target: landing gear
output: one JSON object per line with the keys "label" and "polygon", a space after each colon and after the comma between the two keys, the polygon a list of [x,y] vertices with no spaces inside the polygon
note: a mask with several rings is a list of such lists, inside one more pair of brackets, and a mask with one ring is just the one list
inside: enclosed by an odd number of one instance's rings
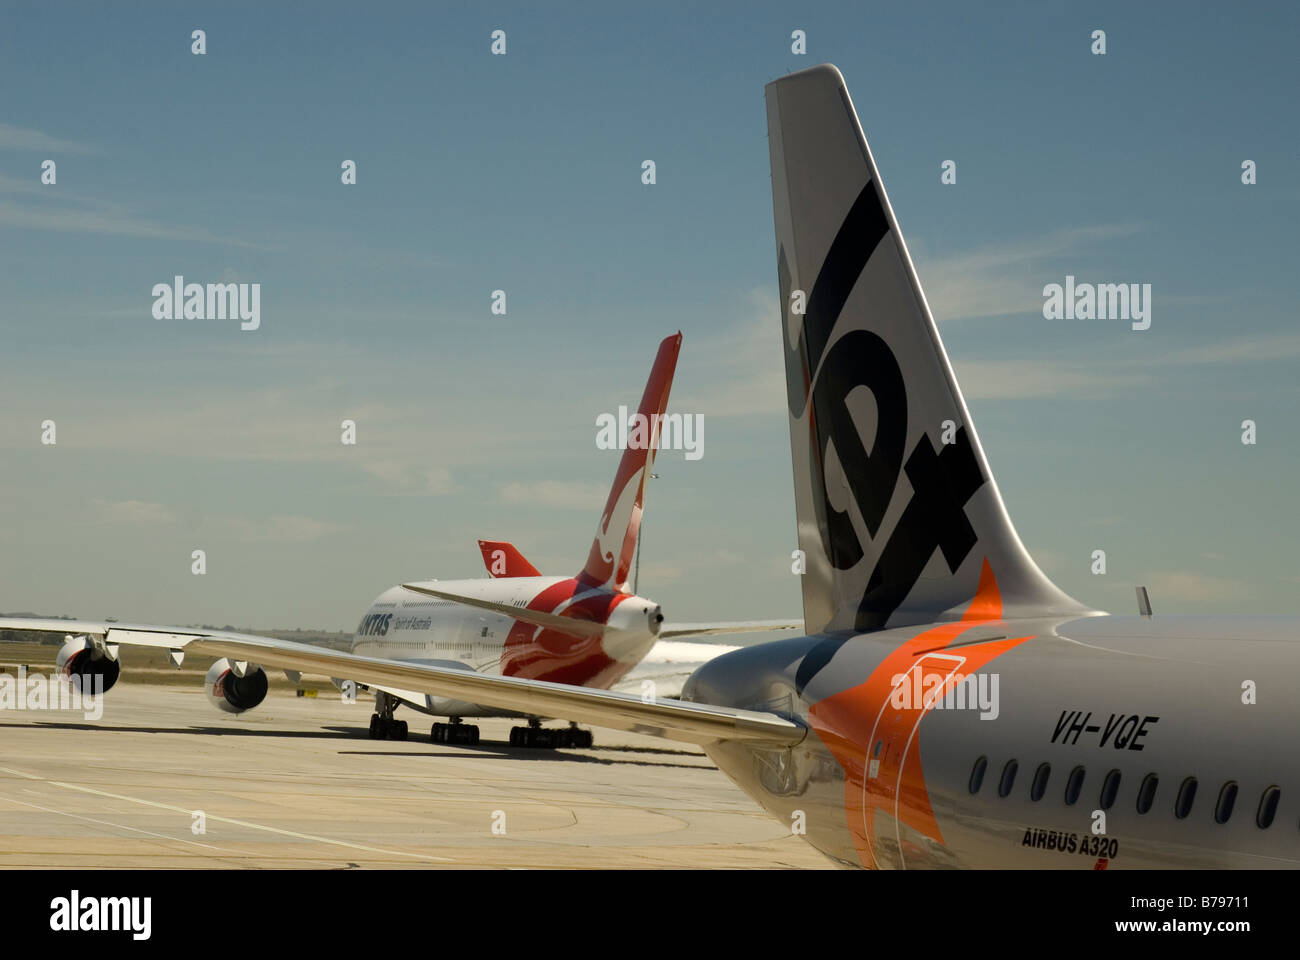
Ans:
{"label": "landing gear", "polygon": [[369,727],[369,735],[371,739],[381,739],[406,740],[408,735],[408,722],[394,719],[393,714],[398,704],[397,700],[382,692],[376,692],[376,713],[372,715]]}
{"label": "landing gear", "polygon": [[510,737],[510,744],[517,747],[551,749],[558,748],[591,748],[593,744],[593,736],[590,730],[580,730],[574,722],[567,729],[549,729],[541,727],[541,721],[533,717],[527,727],[512,727]]}
{"label": "landing gear", "polygon": [[460,717],[451,717],[449,724],[435,723],[431,727],[430,738],[432,743],[447,743],[471,745],[477,745],[479,741],[479,728],[475,725],[464,724]]}
{"label": "landing gear", "polygon": [[373,714],[370,721],[369,736],[373,739],[388,739],[405,741],[408,736],[408,725],[406,721],[385,718],[377,714]]}

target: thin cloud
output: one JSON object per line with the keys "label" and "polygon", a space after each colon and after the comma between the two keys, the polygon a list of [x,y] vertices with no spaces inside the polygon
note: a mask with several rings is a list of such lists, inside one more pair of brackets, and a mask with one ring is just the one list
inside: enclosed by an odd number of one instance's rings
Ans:
{"label": "thin cloud", "polygon": [[36,151],[56,153],[85,155],[103,153],[101,149],[93,145],[80,142],[56,138],[39,131],[0,123],[0,150],[23,151]]}
{"label": "thin cloud", "polygon": [[1117,390],[1129,390],[1155,381],[1152,368],[1164,368],[1293,360],[1300,356],[1300,335],[1287,333],[1246,339],[1225,340],[1169,351],[1152,356],[1117,349],[1078,363],[1064,362],[1052,357],[1025,357],[1014,361],[953,359],[954,370],[964,395],[973,399],[1018,399],[1055,396],[1101,397]]}
{"label": "thin cloud", "polygon": [[936,320],[940,322],[991,316],[1005,316],[1041,311],[1043,303],[1042,285],[1026,279],[1026,267],[1053,258],[1074,254],[1092,244],[1137,233],[1137,225],[1100,225],[1056,231],[1041,237],[1004,245],[986,246],[974,251],[941,257],[921,258],[917,265],[923,288]]}
{"label": "thin cloud", "polygon": [[[215,235],[205,230],[180,228],[138,217],[120,210],[75,208],[68,206],[39,209],[35,206],[20,205],[0,200],[0,226],[61,232],[87,233],[149,239],[174,239],[260,250],[271,249],[263,245]],[[52,198],[51,203],[61,203],[60,198]]]}
{"label": "thin cloud", "polygon": [[0,226],[11,226],[16,228],[111,235],[147,239],[169,239],[222,245],[261,251],[275,249],[266,245],[216,235],[202,228],[180,227],[139,216],[128,206],[116,201],[108,201],[59,186],[42,185],[37,178],[21,179],[0,173],[0,194],[10,195],[0,200]]}
{"label": "thin cloud", "polygon": [[1141,368],[1104,368],[1096,364],[1068,364],[1053,360],[1036,360],[1008,361],[954,360],[954,369],[963,394],[967,399],[1022,399],[1064,395],[1101,396],[1118,389],[1128,389],[1149,381],[1150,377]]}
{"label": "thin cloud", "polygon": [[102,524],[118,524],[133,527],[166,525],[176,522],[176,515],[168,506],[159,503],[136,500],[117,501],[96,499],[90,502],[96,522]]}
{"label": "thin cloud", "polygon": [[237,541],[259,543],[290,543],[313,542],[344,529],[341,525],[301,515],[276,515],[260,520],[253,520],[241,517],[213,518],[212,525]]}
{"label": "thin cloud", "polygon": [[[243,542],[312,542],[343,529],[342,525],[305,516],[285,514],[256,519],[239,516],[210,516],[199,521],[206,535],[222,535]],[[181,519],[171,507],[161,503],[137,500],[110,500],[97,498],[89,502],[94,524],[117,525],[133,528],[168,526],[176,524]]]}
{"label": "thin cloud", "polygon": [[1145,581],[1154,607],[1164,599],[1172,601],[1201,603],[1205,602],[1248,601],[1253,595],[1253,590],[1244,582],[1227,578],[1216,577],[1192,571],[1163,571],[1148,576]]}
{"label": "thin cloud", "polygon": [[381,481],[393,491],[414,494],[445,494],[455,492],[457,487],[450,471],[442,466],[430,467],[404,462],[395,459],[377,460],[366,459],[359,464],[364,472]]}
{"label": "thin cloud", "polygon": [[1167,365],[1196,365],[1241,362],[1292,360],[1300,356],[1300,334],[1289,333],[1246,339],[1237,339],[1174,350],[1149,362]]}
{"label": "thin cloud", "polygon": [[[777,297],[769,290],[762,288],[750,291],[746,301],[736,311],[737,320],[722,333],[686,343],[679,369],[694,367],[697,357],[707,364],[708,376],[702,379],[707,387],[672,398],[671,409],[702,413],[707,418],[779,413],[786,410],[784,360],[780,347],[780,311]],[[679,371],[678,380],[684,379]]]}
{"label": "thin cloud", "polygon": [[597,484],[557,481],[542,481],[529,483],[516,482],[504,485],[501,489],[501,499],[508,503],[528,504],[566,509],[598,510],[603,506],[608,492],[607,488]]}

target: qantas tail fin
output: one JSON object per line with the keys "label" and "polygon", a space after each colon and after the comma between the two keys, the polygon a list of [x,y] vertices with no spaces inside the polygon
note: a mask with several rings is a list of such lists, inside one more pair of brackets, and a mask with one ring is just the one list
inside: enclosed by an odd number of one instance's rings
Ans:
{"label": "qantas tail fin", "polygon": [[994,616],[1073,614],[1086,610],[1047,579],[1026,552],[1011,524],[980,445],[841,74],[833,65],[821,65],[781,78],[766,87],[774,210],[799,543],[807,567],[802,582],[807,631],[861,630],[958,618],[976,596],[1000,598]]}
{"label": "qantas tail fin", "polygon": [[661,342],[635,418],[628,424],[626,445],[585,565],[578,578],[586,584],[625,592],[639,531],[646,480],[656,455],[660,432],[683,335],[679,332]]}
{"label": "qantas tail fin", "polygon": [[542,574],[523,556],[513,544],[503,541],[491,541],[479,540],[478,542],[489,576],[496,578],[538,577]]}

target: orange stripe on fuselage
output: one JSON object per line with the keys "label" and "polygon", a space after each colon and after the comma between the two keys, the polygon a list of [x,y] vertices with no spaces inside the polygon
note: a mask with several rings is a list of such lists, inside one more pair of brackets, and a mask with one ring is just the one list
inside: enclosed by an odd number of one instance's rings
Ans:
{"label": "orange stripe on fuselage", "polygon": [[[944,649],[970,628],[1002,618],[1002,603],[995,576],[985,558],[977,592],[960,621],[940,625],[924,631],[889,652],[864,683],[813,704],[809,711],[810,724],[845,771],[845,804],[849,829],[864,867],[877,867],[875,821],[877,809],[942,844],[942,834],[933,814],[921,764],[918,726],[935,702],[958,682],[957,676],[970,675],[1029,636],[962,645],[959,649],[962,662],[942,656],[927,663],[926,656],[944,653]],[[916,670],[922,673],[921,688],[927,692],[925,702],[901,707],[890,701],[899,676],[911,681]],[[878,768],[872,777],[869,763],[878,744]],[[954,667],[959,673],[946,676]]]}

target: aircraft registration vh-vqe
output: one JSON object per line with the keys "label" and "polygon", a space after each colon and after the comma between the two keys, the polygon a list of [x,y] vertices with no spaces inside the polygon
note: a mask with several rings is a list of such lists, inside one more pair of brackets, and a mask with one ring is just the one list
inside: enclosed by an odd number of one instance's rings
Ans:
{"label": "aircraft registration vh-vqe", "polygon": [[[175,637],[174,645],[245,662],[316,672],[528,714],[563,718],[699,744],[734,782],[830,858],[863,867],[1294,867],[1300,857],[1300,763],[1286,733],[1298,724],[1294,677],[1300,674],[1300,619],[1116,617],[1088,609],[1056,588],[1035,565],[1011,527],[843,80],[835,67],[823,65],[776,80],[766,92],[785,363],[799,544],[808,565],[802,580],[806,635],[742,648],[704,663],[687,680],[681,701],[654,700],[540,679],[367,657],[255,637]],[[1242,704],[1245,681],[1259,684],[1258,703]]]}

